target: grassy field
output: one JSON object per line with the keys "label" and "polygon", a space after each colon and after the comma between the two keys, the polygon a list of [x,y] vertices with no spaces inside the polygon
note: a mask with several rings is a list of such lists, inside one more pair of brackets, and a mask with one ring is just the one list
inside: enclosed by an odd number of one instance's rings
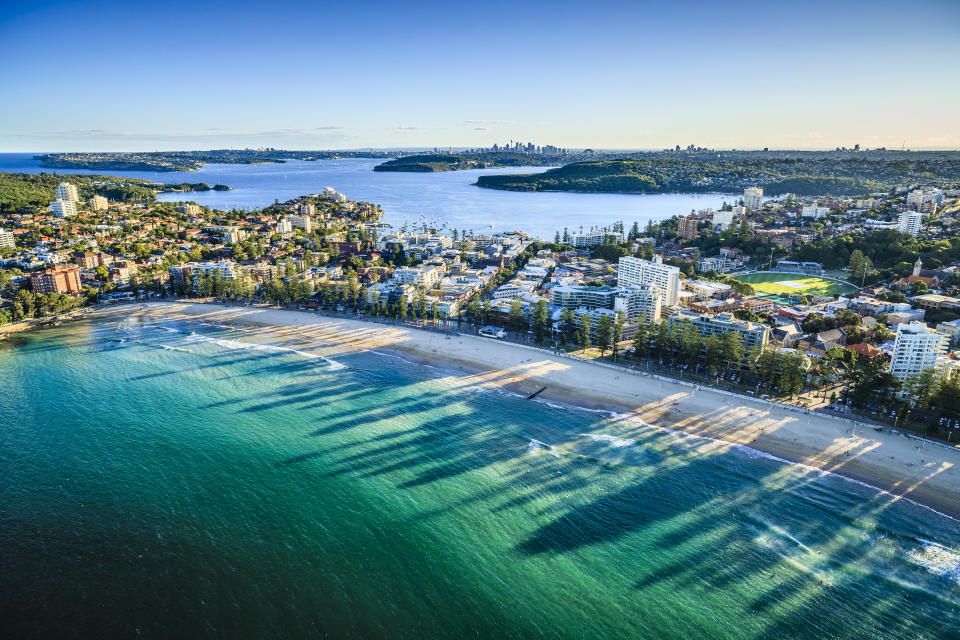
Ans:
{"label": "grassy field", "polygon": [[738,280],[752,285],[759,295],[787,296],[792,295],[808,295],[829,296],[837,294],[846,294],[857,290],[855,286],[815,276],[793,273],[783,273],[762,272],[745,275],[733,276]]}

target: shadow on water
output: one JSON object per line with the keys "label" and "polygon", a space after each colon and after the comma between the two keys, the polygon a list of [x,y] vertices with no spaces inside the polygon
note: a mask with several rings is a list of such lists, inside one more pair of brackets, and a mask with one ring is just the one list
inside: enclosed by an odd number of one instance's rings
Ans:
{"label": "shadow on water", "polygon": [[[613,452],[585,440],[581,433],[602,432],[610,423],[606,418],[577,414],[570,424],[562,424],[560,411],[505,395],[472,394],[477,381],[463,378],[444,379],[442,388],[389,365],[329,377],[322,363],[267,351],[248,355],[220,355],[194,370],[228,368],[240,378],[268,377],[275,381],[266,391],[207,403],[202,410],[229,408],[240,414],[263,414],[267,419],[282,409],[304,418],[296,428],[309,451],[293,452],[272,464],[277,473],[309,474],[317,478],[386,478],[398,491],[411,492],[434,486],[437,494],[454,479],[482,474],[484,478],[437,507],[426,508],[402,524],[411,525],[434,518],[455,517],[466,504],[483,510],[494,520],[518,512],[527,526],[511,549],[517,562],[544,563],[561,556],[589,566],[595,550],[617,555],[634,591],[623,598],[640,597],[682,617],[682,607],[700,606],[707,594],[730,593],[729,612],[716,610],[712,617],[731,619],[743,614],[742,627],[729,629],[728,638],[960,638],[960,595],[947,578],[916,584],[900,569],[878,566],[877,549],[884,539],[922,538],[920,525],[914,530],[890,495],[861,493],[841,504],[817,502],[815,490],[825,481],[770,460],[747,460],[740,451],[702,450],[650,429],[634,429],[629,447]],[[676,629],[673,637],[703,636],[699,629]],[[134,378],[181,374],[189,368]],[[531,454],[533,439],[549,443]],[[97,348],[96,340],[75,348]]]}
{"label": "shadow on water", "polygon": [[[552,444],[558,456],[522,461],[530,436],[527,427],[510,423],[491,428],[491,416],[461,396],[465,383],[432,395],[402,391],[403,381],[393,380],[397,400],[383,398],[380,389],[339,386],[334,394],[311,394],[308,385],[294,386],[280,393],[286,402],[312,407],[317,399],[329,399],[320,427],[308,432],[314,439],[340,435],[330,446],[284,459],[277,466],[294,467],[323,459],[322,477],[382,477],[404,472],[394,486],[404,492],[495,467],[503,485],[481,489],[442,508],[421,513],[417,519],[440,517],[467,504],[484,504],[491,515],[524,508],[550,520],[534,529],[514,548],[521,557],[578,553],[587,549],[639,539],[646,543],[640,553],[671,558],[666,564],[637,562],[635,588],[640,592],[663,593],[662,589],[694,591],[705,588],[747,594],[738,604],[753,618],[753,630],[734,637],[825,638],[844,628],[843,638],[950,637],[960,626],[960,611],[945,579],[939,594],[936,585],[912,585],[899,578],[862,570],[875,561],[875,535],[852,536],[842,528],[857,529],[865,519],[882,523],[894,502],[892,496],[881,494],[853,501],[839,512],[811,501],[806,490],[819,480],[816,474],[803,475],[775,461],[745,462],[744,453],[732,450],[710,452],[650,450],[665,437],[656,431],[637,434],[629,463],[566,453],[578,436],[554,430]],[[626,483],[581,505],[559,500],[593,488],[600,473],[611,475]],[[395,426],[385,433],[364,428],[379,422]],[[337,411],[338,395],[357,409]],[[591,428],[601,428],[606,420],[596,417]],[[257,411],[275,407],[274,403],[258,403]],[[505,397],[502,403],[524,402]],[[789,532],[802,532],[795,540]]]}

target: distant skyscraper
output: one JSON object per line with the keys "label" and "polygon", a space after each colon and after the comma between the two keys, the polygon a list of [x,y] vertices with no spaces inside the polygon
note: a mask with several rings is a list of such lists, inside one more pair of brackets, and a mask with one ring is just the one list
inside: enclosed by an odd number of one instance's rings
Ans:
{"label": "distant skyscraper", "polygon": [[74,202],[79,201],[79,194],[76,186],[67,182],[63,182],[58,185],[56,189],[56,199]]}
{"label": "distant skyscraper", "polygon": [[746,209],[752,211],[759,210],[762,206],[763,190],[760,188],[753,187],[744,189],[743,200]]}

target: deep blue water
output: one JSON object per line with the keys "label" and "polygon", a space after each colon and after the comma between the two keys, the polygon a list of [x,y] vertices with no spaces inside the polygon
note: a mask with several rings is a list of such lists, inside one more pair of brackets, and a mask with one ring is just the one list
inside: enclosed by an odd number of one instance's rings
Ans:
{"label": "deep blue water", "polygon": [[[216,208],[255,208],[310,193],[317,193],[329,185],[353,199],[377,203],[385,209],[384,221],[398,226],[406,221],[417,224],[421,217],[452,228],[485,231],[521,230],[541,238],[552,239],[554,232],[567,227],[572,233],[581,227],[606,226],[622,220],[628,228],[635,220],[643,228],[648,220],[659,220],[675,215],[686,215],[693,209],[718,208],[724,200],[732,201],[733,196],[718,194],[590,194],[550,192],[531,193],[491,190],[474,186],[477,176],[486,173],[524,173],[544,171],[545,167],[536,167],[429,173],[376,172],[371,169],[383,160],[371,159],[347,159],[310,162],[291,161],[283,164],[235,165],[206,165],[199,171],[178,173],[57,170],[58,173],[107,173],[167,182],[199,182],[228,184],[234,191],[162,195],[160,199],[171,201],[188,199]],[[54,171],[41,168],[31,154],[0,154],[0,172],[27,172]]]}

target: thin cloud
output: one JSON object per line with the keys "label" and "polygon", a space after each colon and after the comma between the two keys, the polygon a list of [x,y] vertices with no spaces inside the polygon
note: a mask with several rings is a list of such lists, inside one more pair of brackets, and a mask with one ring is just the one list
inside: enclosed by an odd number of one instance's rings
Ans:
{"label": "thin cloud", "polygon": [[480,120],[464,120],[463,124],[468,126],[477,125],[495,125],[516,124],[516,121],[510,120],[488,119],[484,119]]}

